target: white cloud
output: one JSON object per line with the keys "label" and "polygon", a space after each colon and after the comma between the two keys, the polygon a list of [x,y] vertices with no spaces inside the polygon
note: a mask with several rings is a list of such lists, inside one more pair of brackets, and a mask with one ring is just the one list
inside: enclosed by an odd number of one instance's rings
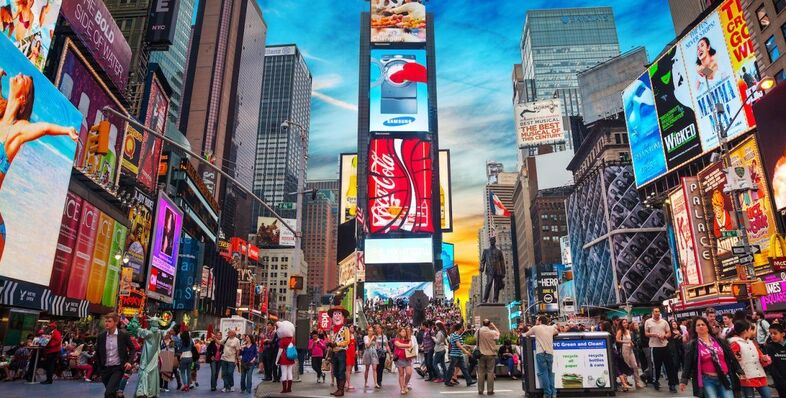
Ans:
{"label": "white cloud", "polygon": [[352,104],[338,99],[312,89],[312,97],[317,98],[331,105],[356,112],[359,110],[356,104]]}

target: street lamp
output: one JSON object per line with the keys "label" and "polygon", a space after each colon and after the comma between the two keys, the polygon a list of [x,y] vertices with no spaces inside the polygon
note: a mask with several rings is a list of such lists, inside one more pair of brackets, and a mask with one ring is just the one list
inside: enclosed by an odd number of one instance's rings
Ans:
{"label": "street lamp", "polygon": [[[304,191],[306,172],[306,162],[308,158],[307,149],[307,129],[302,125],[285,118],[281,125],[282,129],[287,130],[291,127],[298,127],[303,157],[302,155],[300,159],[300,166],[298,172],[298,178],[296,195]],[[297,213],[301,212],[302,219],[302,201],[300,206],[296,207],[296,245],[294,260],[297,266],[300,266],[301,232],[301,226],[298,224],[303,221],[297,218]],[[296,322],[296,315],[297,311],[296,306],[297,296],[297,292],[293,290],[292,315],[292,323]],[[296,198],[296,204],[302,200],[299,195]]]}
{"label": "street lamp", "polygon": [[119,261],[122,259],[123,264],[125,265],[129,263],[130,259],[125,251],[118,251],[114,256],[115,260]]}

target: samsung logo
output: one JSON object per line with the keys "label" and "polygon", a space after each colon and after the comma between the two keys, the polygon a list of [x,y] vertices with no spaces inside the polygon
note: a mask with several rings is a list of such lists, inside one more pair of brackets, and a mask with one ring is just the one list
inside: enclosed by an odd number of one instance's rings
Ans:
{"label": "samsung logo", "polygon": [[401,126],[407,125],[413,123],[416,119],[413,117],[398,117],[396,118],[390,119],[384,122],[383,121],[383,125],[390,127]]}

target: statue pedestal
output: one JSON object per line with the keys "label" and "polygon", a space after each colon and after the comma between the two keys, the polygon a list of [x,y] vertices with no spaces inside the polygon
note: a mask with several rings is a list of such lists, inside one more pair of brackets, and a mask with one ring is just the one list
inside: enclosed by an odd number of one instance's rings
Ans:
{"label": "statue pedestal", "polygon": [[469,321],[477,325],[482,324],[483,319],[488,319],[495,324],[501,333],[508,333],[510,330],[509,315],[505,304],[499,303],[483,303],[477,305],[474,310],[474,315],[475,319]]}

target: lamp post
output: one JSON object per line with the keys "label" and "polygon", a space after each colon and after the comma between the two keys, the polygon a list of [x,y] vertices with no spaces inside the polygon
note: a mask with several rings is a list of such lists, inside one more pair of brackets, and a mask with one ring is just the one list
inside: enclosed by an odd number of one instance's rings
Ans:
{"label": "lamp post", "polygon": [[[282,129],[287,130],[291,127],[297,127],[301,145],[302,155],[299,162],[297,189],[298,195],[296,198],[296,228],[298,232],[296,235],[296,243],[294,260],[299,269],[300,264],[301,236],[300,232],[302,220],[302,200],[300,193],[304,191],[306,172],[306,162],[308,158],[307,149],[307,144],[308,140],[307,133],[307,129],[302,125],[285,118],[285,120],[280,125]],[[296,322],[297,304],[297,292],[294,291],[292,306],[292,323]],[[297,216],[299,212],[300,217]]]}

